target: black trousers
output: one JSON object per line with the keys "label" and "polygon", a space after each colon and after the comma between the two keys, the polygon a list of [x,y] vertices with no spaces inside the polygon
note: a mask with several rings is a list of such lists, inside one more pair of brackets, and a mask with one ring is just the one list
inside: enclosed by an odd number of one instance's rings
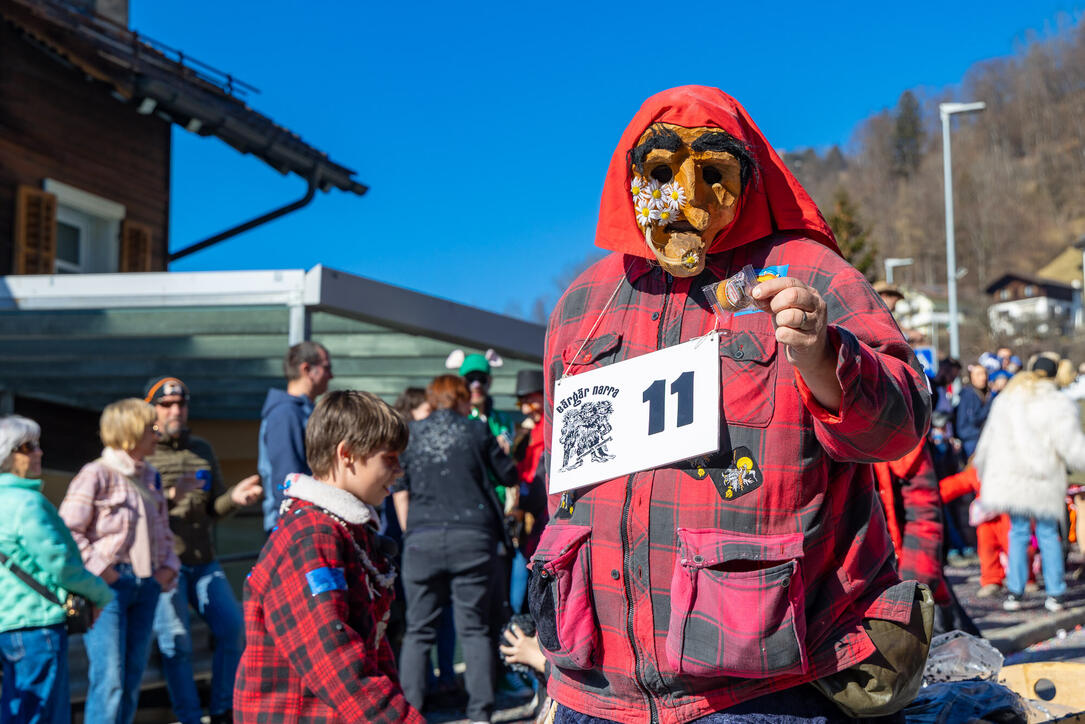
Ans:
{"label": "black trousers", "polygon": [[407,700],[421,711],[425,693],[427,667],[431,666],[428,652],[434,644],[442,608],[452,601],[455,624],[466,665],[464,680],[468,696],[467,716],[472,720],[489,721],[494,707],[494,678],[495,655],[491,635],[492,590],[498,564],[496,535],[482,529],[462,527],[434,527],[408,531],[404,542],[403,561],[403,579],[407,605],[407,624],[400,657],[401,681]]}

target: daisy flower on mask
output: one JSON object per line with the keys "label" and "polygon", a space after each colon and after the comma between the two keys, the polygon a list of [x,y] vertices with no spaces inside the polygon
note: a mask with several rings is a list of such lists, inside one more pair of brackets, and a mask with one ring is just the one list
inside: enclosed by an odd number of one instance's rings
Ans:
{"label": "daisy flower on mask", "polygon": [[641,197],[643,199],[647,201],[648,205],[655,209],[660,209],[665,208],[666,204],[661,184],[658,181],[652,180]]}
{"label": "daisy flower on mask", "polygon": [[671,182],[662,186],[660,190],[664,204],[669,209],[676,212],[686,204],[686,194],[684,189],[681,185]]}
{"label": "daisy flower on mask", "polygon": [[635,209],[637,222],[643,229],[660,219],[660,210],[652,206],[642,198],[636,202]]}
{"label": "daisy flower on mask", "polygon": [[638,174],[634,174],[631,182],[630,189],[631,195],[634,197],[639,197],[646,193],[651,182]]}
{"label": "daisy flower on mask", "polygon": [[678,211],[665,206],[656,212],[659,214],[658,221],[659,226],[665,226],[680,219],[681,213]]}

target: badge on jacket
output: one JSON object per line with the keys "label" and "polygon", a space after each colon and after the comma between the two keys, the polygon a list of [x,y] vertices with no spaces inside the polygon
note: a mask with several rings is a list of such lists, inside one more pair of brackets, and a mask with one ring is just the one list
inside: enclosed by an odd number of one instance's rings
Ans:
{"label": "badge on jacket", "polygon": [[333,567],[322,567],[306,572],[305,576],[312,596],[316,596],[322,593],[335,590],[347,590],[347,585],[345,579],[345,572],[343,568]]}
{"label": "badge on jacket", "polygon": [[721,498],[728,501],[736,499],[757,489],[763,484],[763,474],[750,449],[746,447],[737,447],[732,451],[729,464],[725,467],[712,467],[712,462],[705,459],[695,461],[692,470],[686,470],[697,479],[710,477]]}

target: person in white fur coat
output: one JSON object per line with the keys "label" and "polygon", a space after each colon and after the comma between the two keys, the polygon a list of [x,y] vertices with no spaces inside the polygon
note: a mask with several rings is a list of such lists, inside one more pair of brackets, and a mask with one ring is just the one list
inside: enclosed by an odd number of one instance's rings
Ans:
{"label": "person in white fur coat", "polygon": [[1009,513],[1011,522],[1004,608],[1009,611],[1020,609],[1028,572],[1027,549],[1033,520],[1042,558],[1047,610],[1062,610],[1061,596],[1065,593],[1064,559],[1058,531],[1059,522],[1066,513],[1067,469],[1085,470],[1085,435],[1082,431],[1077,405],[1059,390],[1055,379],[1059,368],[1059,355],[1043,352],[1029,361],[1028,371],[1018,373],[994,401],[977,447],[973,463],[981,482],[981,499],[984,510]]}

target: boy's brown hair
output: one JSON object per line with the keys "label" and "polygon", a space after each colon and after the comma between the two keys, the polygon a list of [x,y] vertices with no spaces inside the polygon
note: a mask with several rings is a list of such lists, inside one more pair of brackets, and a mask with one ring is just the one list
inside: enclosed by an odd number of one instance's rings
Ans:
{"label": "boy's brown hair", "polygon": [[315,477],[326,477],[334,470],[336,446],[342,441],[354,456],[364,458],[378,452],[389,451],[399,453],[405,449],[408,441],[408,430],[406,422],[393,408],[372,393],[355,390],[340,390],[326,393],[317,404],[307,423],[305,437],[307,463]]}
{"label": "boy's brown hair", "polygon": [[454,409],[460,404],[470,400],[470,392],[464,379],[457,375],[448,374],[436,377],[428,386],[426,392],[426,399],[434,410]]}

